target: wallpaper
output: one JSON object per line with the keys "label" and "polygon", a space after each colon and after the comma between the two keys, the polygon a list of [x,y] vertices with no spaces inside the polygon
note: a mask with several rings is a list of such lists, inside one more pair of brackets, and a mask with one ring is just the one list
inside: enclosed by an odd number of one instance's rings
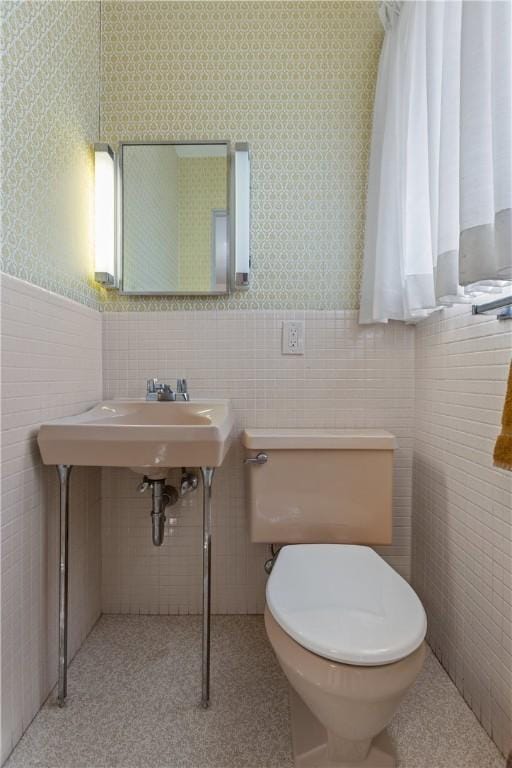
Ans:
{"label": "wallpaper", "polygon": [[212,283],[212,210],[226,210],[227,200],[227,185],[226,158],[179,158],[179,212],[180,234],[180,290],[209,290]]}
{"label": "wallpaper", "polygon": [[194,308],[315,309],[355,308],[358,304],[363,238],[365,187],[375,78],[382,34],[374,2],[131,2],[102,1],[102,78],[101,139],[115,145],[122,140],[210,140],[249,141],[252,159],[252,280],[250,290],[226,297],[204,298],[119,297],[110,291],[105,306],[108,310]]}
{"label": "wallpaper", "polygon": [[[361,266],[366,175],[375,77],[382,34],[374,2],[131,2],[104,0],[101,4],[102,56],[99,49],[100,5],[96,2],[7,2],[0,3],[3,20],[3,106],[2,269],[6,272],[79,301],[107,309],[240,308],[337,309],[357,307]],[[251,289],[228,297],[200,298],[137,298],[103,291],[93,282],[92,197],[93,172],[92,144],[100,138],[115,145],[121,140],[153,139],[249,141],[252,159]]]}
{"label": "wallpaper", "polygon": [[13,2],[5,1],[0,4],[2,19],[2,187],[1,196],[2,218],[2,271],[95,307],[101,294],[92,279],[94,269],[92,233],[93,199],[93,162],[92,143],[98,140],[99,73],[99,2]]}

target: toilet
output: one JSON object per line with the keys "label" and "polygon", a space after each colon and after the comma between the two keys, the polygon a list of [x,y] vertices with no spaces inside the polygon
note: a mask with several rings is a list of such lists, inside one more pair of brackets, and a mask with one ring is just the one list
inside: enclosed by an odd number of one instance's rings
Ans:
{"label": "toilet", "polygon": [[392,742],[386,729],[404,696],[419,674],[425,657],[426,616],[421,602],[407,582],[371,548],[392,542],[392,478],[395,437],[383,430],[245,429],[242,440],[246,454],[251,541],[272,544],[277,552],[266,588],[265,625],[268,639],[289,682],[293,754],[296,768],[390,768],[397,764]]}

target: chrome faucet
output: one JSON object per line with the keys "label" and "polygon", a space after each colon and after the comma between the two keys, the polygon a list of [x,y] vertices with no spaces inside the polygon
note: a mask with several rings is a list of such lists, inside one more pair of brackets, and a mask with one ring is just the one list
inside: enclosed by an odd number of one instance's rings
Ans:
{"label": "chrome faucet", "polygon": [[159,382],[157,378],[152,378],[147,380],[146,401],[175,401],[178,399],[185,401],[189,401],[189,396],[186,379],[177,379],[176,391],[173,390],[169,384]]}
{"label": "chrome faucet", "polygon": [[159,383],[157,378],[147,379],[146,401],[176,401],[176,393],[174,392],[169,384]]}
{"label": "chrome faucet", "polygon": [[176,388],[176,397],[180,397],[184,401],[189,401],[189,396],[186,379],[182,378],[178,378]]}

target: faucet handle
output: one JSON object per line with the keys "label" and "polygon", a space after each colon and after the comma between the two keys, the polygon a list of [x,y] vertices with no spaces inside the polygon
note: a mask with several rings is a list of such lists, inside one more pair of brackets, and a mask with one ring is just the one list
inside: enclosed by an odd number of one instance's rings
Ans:
{"label": "faucet handle", "polygon": [[189,396],[186,379],[182,378],[178,378],[176,388],[177,386],[176,392],[180,397],[183,401],[187,402],[189,400]]}
{"label": "faucet handle", "polygon": [[151,378],[147,380],[147,393],[150,394],[155,393],[157,388],[158,379],[156,378]]}

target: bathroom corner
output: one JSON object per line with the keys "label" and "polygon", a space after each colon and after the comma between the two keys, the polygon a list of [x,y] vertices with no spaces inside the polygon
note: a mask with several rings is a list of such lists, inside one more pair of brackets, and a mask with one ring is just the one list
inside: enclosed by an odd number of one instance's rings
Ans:
{"label": "bathroom corner", "polygon": [[[510,304],[511,282],[501,278],[452,287],[446,275],[459,274],[458,247],[438,254],[434,241],[422,251],[430,269],[407,275],[385,223],[397,173],[375,179],[379,114],[379,81],[396,25],[424,7],[435,20],[441,5],[385,2],[168,2],[6,0],[1,7],[5,62],[2,74],[1,459],[1,763],[8,768],[98,768],[118,765],[202,768],[364,766],[411,768],[502,768],[512,748],[512,472],[493,464],[512,353],[512,322],[484,309],[490,299]],[[99,268],[95,163],[102,152],[117,185],[109,225],[115,233],[107,271]],[[61,451],[61,429],[72,427],[74,459],[45,457],[45,433]],[[69,503],[64,503],[56,465],[71,467]],[[383,243],[396,261],[370,269]],[[258,514],[265,531],[256,536]]]}

